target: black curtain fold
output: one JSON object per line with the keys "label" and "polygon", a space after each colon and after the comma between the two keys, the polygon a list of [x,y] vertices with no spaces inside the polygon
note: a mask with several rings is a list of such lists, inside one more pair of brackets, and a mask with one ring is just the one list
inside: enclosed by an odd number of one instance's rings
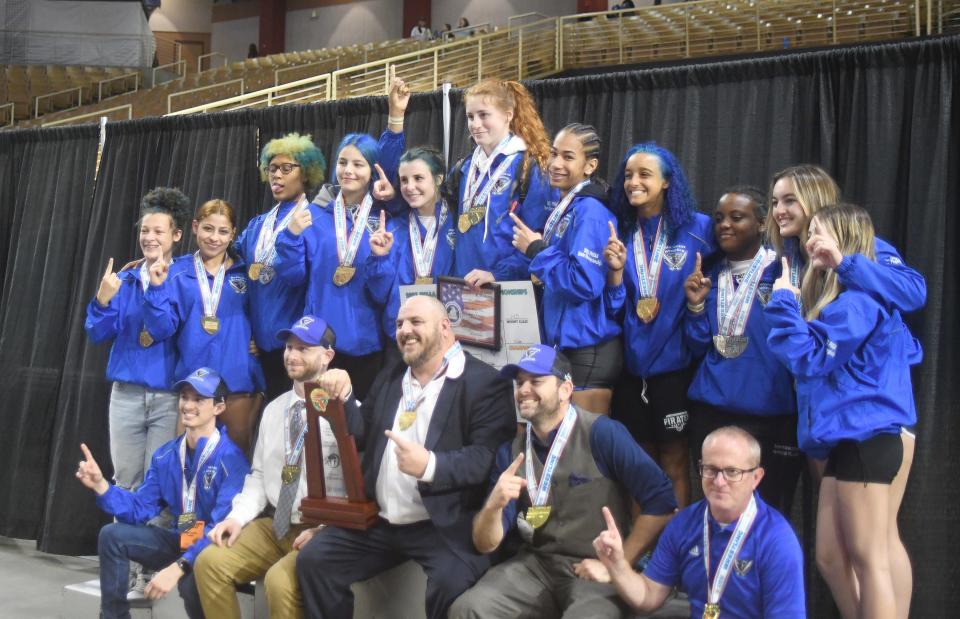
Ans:
{"label": "black curtain fold", "polygon": [[[907,318],[925,348],[925,361],[914,374],[919,418],[917,452],[899,524],[916,569],[913,616],[937,616],[960,601],[954,556],[960,549],[953,508],[960,496],[955,482],[960,466],[949,450],[960,434],[951,409],[958,397],[957,308],[958,255],[949,239],[957,234],[960,105],[955,96],[960,37],[944,37],[527,83],[551,134],[572,121],[595,124],[603,141],[600,174],[610,179],[630,144],[652,139],[677,153],[702,210],[709,211],[727,185],[751,182],[765,189],[774,171],[799,162],[819,163],[835,175],[846,199],[868,208],[878,228],[928,280],[927,308]],[[0,439],[0,534],[38,538],[42,550],[64,553],[91,552],[100,517],[88,493],[72,479],[81,439],[108,462],[106,423],[109,387],[103,377],[108,346],[88,346],[82,326],[85,306],[94,293],[108,255],[121,264],[139,253],[133,226],[141,194],[156,185],[180,186],[196,205],[211,197],[224,197],[236,207],[241,228],[272,201],[255,168],[258,148],[269,139],[293,131],[310,134],[328,159],[328,179],[334,176],[334,149],[344,134],[360,130],[376,137],[386,126],[387,100],[381,97],[208,115],[164,118],[109,124],[100,173],[94,190],[92,168],[96,150],[96,128],[0,133],[0,384],[1,418],[7,431]],[[413,95],[405,124],[407,146],[426,144],[443,149],[442,95],[433,93]],[[451,92],[451,163],[472,150],[462,106],[462,90]],[[809,569],[810,616],[831,616],[832,608],[824,583]],[[813,505],[808,503],[795,520],[811,558]]]}

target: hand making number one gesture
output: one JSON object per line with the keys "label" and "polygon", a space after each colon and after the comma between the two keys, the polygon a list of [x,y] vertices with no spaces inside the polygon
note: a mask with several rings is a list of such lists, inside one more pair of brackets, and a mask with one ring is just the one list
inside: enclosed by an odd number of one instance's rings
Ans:
{"label": "hand making number one gesture", "polygon": [[610,233],[604,252],[604,258],[610,271],[623,271],[626,261],[626,246],[619,240],[614,222],[608,221],[608,225]]}
{"label": "hand making number one gesture", "polygon": [[696,256],[695,269],[688,277],[685,282],[684,286],[686,297],[688,304],[696,306],[704,302],[704,300],[711,287],[711,280],[702,273],[702,261],[701,254],[697,251]]}
{"label": "hand making number one gesture", "polygon": [[388,255],[392,247],[394,239],[393,234],[386,229],[386,215],[384,210],[380,210],[379,226],[376,232],[369,237],[369,243],[371,251],[375,256],[384,256]]}
{"label": "hand making number one gesture", "polygon": [[531,229],[517,216],[511,212],[510,217],[514,223],[513,232],[514,232],[512,244],[521,252],[525,253],[530,244],[543,238],[541,234]]}
{"label": "hand making number one gesture", "polygon": [[372,194],[373,198],[382,202],[388,202],[395,197],[395,191],[392,184],[384,171],[377,162],[374,166],[378,176],[378,180],[373,183]]}
{"label": "hand making number one gesture", "polygon": [[114,259],[110,257],[104,273],[96,296],[96,300],[101,306],[106,307],[119,290],[122,283],[119,277],[113,270]]}
{"label": "hand making number one gesture", "polygon": [[781,257],[782,269],[780,277],[776,279],[773,285],[773,290],[787,289],[794,293],[795,296],[799,297],[801,291],[793,285],[790,278],[790,265],[787,257]]}

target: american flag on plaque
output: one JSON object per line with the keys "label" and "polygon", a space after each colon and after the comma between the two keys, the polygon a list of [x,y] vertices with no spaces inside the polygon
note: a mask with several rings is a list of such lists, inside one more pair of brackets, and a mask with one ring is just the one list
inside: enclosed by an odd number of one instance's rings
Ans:
{"label": "american flag on plaque", "polygon": [[498,284],[490,284],[478,289],[472,288],[461,279],[441,277],[438,280],[438,296],[445,309],[455,335],[461,343],[488,348],[496,350],[500,348],[500,288]]}

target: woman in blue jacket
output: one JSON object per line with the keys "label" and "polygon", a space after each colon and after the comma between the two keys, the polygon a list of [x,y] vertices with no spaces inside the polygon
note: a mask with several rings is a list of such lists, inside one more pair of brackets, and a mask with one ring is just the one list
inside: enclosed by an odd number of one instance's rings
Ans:
{"label": "woman in blue jacket", "polygon": [[454,274],[476,287],[495,281],[523,280],[529,277],[528,260],[512,246],[513,224],[508,214],[515,213],[532,229],[541,230],[552,207],[554,195],[543,174],[550,147],[549,139],[533,100],[527,89],[517,82],[485,79],[466,90],[464,100],[469,131],[476,147],[471,155],[453,166],[454,188],[459,204],[455,217],[458,234],[454,268]]}
{"label": "woman in blue jacket", "polygon": [[621,373],[623,357],[620,326],[612,317],[603,294],[608,268],[603,259],[603,251],[616,219],[606,206],[607,188],[603,182],[592,178],[599,164],[600,140],[593,126],[574,123],[563,128],[557,135],[551,148],[547,169],[551,186],[559,192],[560,200],[548,217],[542,235],[528,227],[516,214],[510,214],[514,224],[514,245],[530,259],[529,272],[534,280],[543,284],[542,318],[545,343],[563,351],[573,365],[574,403],[593,412],[609,414],[614,385]]}
{"label": "woman in blue jacket", "polygon": [[[898,312],[877,301],[871,294],[845,287],[835,269],[818,253],[813,251],[799,291],[791,282],[789,259],[782,259],[782,272],[764,312],[771,326],[768,342],[772,351],[790,370],[797,380],[799,446],[805,451],[828,455],[820,490],[817,525],[817,551],[836,545],[847,556],[857,580],[834,578],[828,570],[823,573],[845,615],[867,617],[895,617],[898,605],[892,573],[889,535],[893,524],[890,512],[892,480],[898,476],[903,457],[902,428],[916,423],[909,366],[920,361],[921,349],[903,323]],[[872,222],[865,210],[848,204],[822,208],[813,217],[809,232],[834,242],[843,256],[858,254],[865,260],[874,260],[875,244]]]}
{"label": "woman in blue jacket", "polygon": [[626,239],[626,245],[611,233],[604,254],[609,270],[604,294],[611,309],[623,321],[626,370],[614,393],[613,416],[623,422],[648,453],[655,458],[671,480],[681,508],[690,502],[687,391],[690,383],[693,355],[684,342],[682,321],[686,301],[683,284],[695,267],[697,252],[705,260],[713,254],[713,226],[708,217],[698,212],[679,161],[670,151],[652,142],[631,146],[620,165],[611,203]]}
{"label": "woman in blue jacket", "polygon": [[252,339],[252,329],[249,317],[247,266],[227,252],[236,234],[236,219],[232,207],[225,200],[215,199],[206,202],[196,211],[193,229],[199,249],[193,254],[180,257],[172,267],[157,262],[150,268],[150,284],[144,296],[145,322],[158,339],[173,338],[180,353],[174,376],[183,380],[195,367],[211,367],[220,374],[228,390],[226,410],[221,417],[232,440],[246,453],[250,450],[252,432],[265,384]]}
{"label": "woman in blue jacket", "polygon": [[147,328],[142,308],[142,299],[149,281],[149,269],[158,261],[171,263],[174,245],[181,239],[183,229],[189,218],[188,198],[177,189],[157,187],[142,198],[138,226],[139,242],[144,258],[127,266],[115,273],[110,258],[95,298],[88,304],[85,330],[94,344],[113,339],[107,369],[107,377],[112,383],[109,412],[110,447],[115,481],[118,486],[130,490],[140,485],[154,451],[177,434],[177,394],[172,391],[177,354],[173,341],[165,341]]}
{"label": "woman in blue jacket", "polygon": [[753,434],[762,447],[761,465],[766,470],[758,490],[765,501],[789,517],[794,493],[804,461],[797,446],[797,416],[792,374],[776,359],[766,343],[769,327],[763,312],[764,305],[769,301],[777,265],[775,252],[763,246],[767,199],[760,189],[749,186],[737,186],[725,190],[713,214],[714,236],[724,258],[704,273],[699,255],[694,271],[685,282],[687,305],[684,322],[685,341],[696,357],[702,357],[689,390],[692,445],[695,451],[709,433],[723,426],[736,425]]}

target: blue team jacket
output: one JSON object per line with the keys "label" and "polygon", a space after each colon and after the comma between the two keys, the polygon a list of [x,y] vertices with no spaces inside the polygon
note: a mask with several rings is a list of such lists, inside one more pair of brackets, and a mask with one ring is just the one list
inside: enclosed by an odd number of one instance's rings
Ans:
{"label": "blue team jacket", "polygon": [[[686,300],[683,284],[694,268],[697,251],[704,261],[715,251],[712,220],[704,214],[695,213],[691,219],[672,233],[668,241],[657,293],[660,305],[658,314],[652,322],[645,324],[637,316],[635,308],[639,296],[637,272],[633,256],[633,239],[635,227],[631,227],[623,240],[627,250],[627,258],[621,286],[606,287],[604,293],[610,308],[623,323],[626,368],[632,375],[645,378],[686,368],[692,363],[693,355],[684,343],[682,323]],[[649,260],[660,216],[655,216],[642,223]]]}
{"label": "blue team jacket", "polygon": [[[133,492],[113,485],[96,499],[98,506],[121,522],[134,525],[142,525],[168,507],[173,518],[172,530],[176,532],[176,518],[183,513],[182,499],[183,471],[179,456],[180,444],[185,434],[157,448],[154,453],[142,484]],[[183,558],[192,564],[197,555],[209,544],[207,533],[230,513],[233,497],[242,490],[245,478],[250,469],[246,457],[230,439],[222,428],[220,441],[211,456],[204,462],[197,481],[195,512],[198,520],[204,521],[204,535],[183,553]],[[190,480],[207,440],[203,438],[199,441],[186,471]]]}
{"label": "blue team jacket", "polygon": [[881,433],[899,433],[901,427],[915,424],[916,418],[909,367],[922,359],[920,344],[910,334],[897,311],[890,311],[865,292],[846,290],[824,308],[817,319],[808,322],[803,319],[796,297],[788,290],[775,290],[764,311],[770,326],[768,341],[771,350],[789,369],[796,378],[798,407],[798,444],[802,450],[822,458],[841,440],[862,441]]}
{"label": "blue team jacket", "polygon": [[777,262],[769,264],[761,276],[744,334],[748,339],[747,347],[740,356],[728,360],[716,351],[712,339],[719,331],[717,317],[717,285],[719,272],[725,264],[723,260],[709,274],[712,284],[705,301],[705,310],[698,315],[684,310],[684,335],[687,346],[696,357],[703,357],[688,391],[688,397],[722,409],[742,414],[764,416],[796,414],[796,399],[793,387],[793,377],[774,355],[767,344],[767,338],[770,328],[763,309],[770,298]]}
{"label": "blue team jacket", "polygon": [[[178,361],[178,354],[173,341],[163,338],[148,328],[155,342],[148,347],[142,347],[139,342],[140,331],[145,325],[145,316],[142,308],[144,295],[140,279],[139,265],[117,273],[122,283],[118,292],[106,307],[102,307],[95,298],[88,304],[85,329],[92,342],[100,343],[113,338],[106,374],[108,380],[130,383],[157,390],[170,390],[175,380],[175,368]],[[170,269],[170,277],[182,269],[182,263],[174,261]]]}
{"label": "blue team jacket", "polygon": [[[392,341],[396,336],[396,321],[401,301],[398,287],[415,283],[416,274],[408,224],[409,217],[416,214],[406,205],[402,215],[389,220],[387,228],[394,234],[394,243],[388,256],[378,257],[371,253],[366,261],[370,280],[369,287],[373,298],[387,301],[382,314],[382,329],[385,336]],[[435,254],[432,273],[436,283],[436,276],[450,274],[453,266],[455,218],[457,214],[449,212],[439,232]],[[418,219],[417,223],[422,239],[427,231]],[[441,204],[437,203],[434,216],[440,217]]]}
{"label": "blue team jacket", "polygon": [[[354,356],[366,355],[382,349],[378,327],[386,297],[377,298],[370,287],[367,259],[370,253],[368,236],[378,228],[381,203],[375,202],[365,223],[365,229],[353,265],[357,269],[354,276],[344,287],[333,284],[334,272],[339,264],[336,243],[333,202],[324,206],[310,205],[312,224],[299,235],[294,235],[288,229],[281,232],[277,240],[278,257],[275,267],[279,276],[291,286],[306,285],[306,298],[302,314],[314,314],[326,320],[336,334],[338,353]],[[348,236],[352,229],[351,216],[347,213]]]}
{"label": "blue team jacket", "polygon": [[[518,198],[524,153],[520,152],[490,194],[487,218],[487,237],[484,241],[484,225],[483,221],[471,227],[466,233],[457,232],[455,259],[453,272],[458,277],[463,277],[472,270],[479,269],[491,272],[497,281],[528,280],[528,259],[512,246],[514,224],[508,214],[514,201]],[[542,230],[548,215],[557,201],[557,192],[549,186],[545,176],[535,160],[531,160],[528,173],[528,189],[523,204],[518,204],[514,212],[531,229]],[[472,159],[472,154],[461,166],[460,200],[462,209],[467,186],[466,180]],[[496,157],[491,165],[491,170],[495,170],[507,155],[501,154]],[[453,214],[455,220],[459,216],[459,212]]]}
{"label": "blue team jacket", "polygon": [[[305,285],[291,286],[281,278],[275,276],[269,283],[263,284],[256,280],[248,280],[248,290],[251,322],[254,339],[258,348],[263,351],[271,351],[282,347],[284,343],[276,338],[276,334],[279,330],[288,328],[301,317],[305,296]],[[257,241],[267,213],[263,213],[252,218],[234,245],[245,264],[250,265],[255,261],[255,252]],[[277,219],[277,225],[297,203],[292,201],[281,203]]]}
{"label": "blue team jacket", "polygon": [[609,236],[608,222],[616,222],[616,218],[599,198],[603,195],[592,184],[586,186],[572,201],[566,213],[559,222],[547,246],[532,259],[528,271],[543,281],[544,289],[542,306],[545,343],[565,349],[596,345],[618,336],[621,330],[608,308],[604,292],[608,268],[602,255]]}
{"label": "blue team jacket", "polygon": [[[218,332],[212,336],[202,329],[203,306],[191,255],[180,256],[175,263],[184,262],[176,276],[169,276],[161,286],[149,286],[144,297],[144,313],[150,331],[160,338],[175,337],[179,358],[175,371],[176,380],[183,379],[198,367],[211,367],[219,372],[231,393],[257,392],[265,390],[265,380],[259,362],[249,349],[252,332],[249,317],[249,282],[243,261],[235,262],[227,271],[217,312],[220,323]],[[207,273],[208,283],[212,288],[214,276]]]}

